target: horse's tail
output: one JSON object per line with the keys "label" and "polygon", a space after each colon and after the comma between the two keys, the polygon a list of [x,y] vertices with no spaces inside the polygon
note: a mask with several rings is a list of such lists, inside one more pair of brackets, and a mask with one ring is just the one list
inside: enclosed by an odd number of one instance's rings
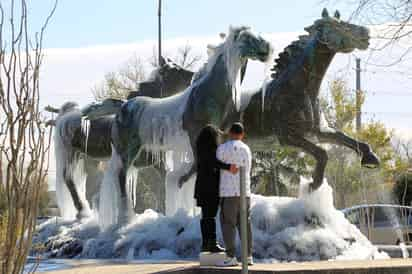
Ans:
{"label": "horse's tail", "polygon": [[63,137],[61,133],[62,129],[62,123],[58,120],[56,124],[56,129],[54,135],[55,156],[56,164],[56,198],[58,207],[60,211],[60,215],[65,219],[73,219],[76,217],[77,211],[75,207],[70,193],[65,181],[65,172],[70,169],[71,163],[72,153],[68,147],[64,143]]}
{"label": "horse's tail", "polygon": [[[56,197],[61,216],[66,219],[74,219],[79,213],[85,216],[90,214],[90,209],[85,196],[85,185],[86,181],[85,164],[84,158],[75,153],[71,145],[72,130],[67,130],[67,121],[63,115],[68,111],[60,113],[56,120],[56,129],[54,135],[55,156],[56,164]],[[78,212],[74,204],[73,198],[68,188],[67,183],[68,179],[72,180],[82,204],[83,205],[82,212]]]}

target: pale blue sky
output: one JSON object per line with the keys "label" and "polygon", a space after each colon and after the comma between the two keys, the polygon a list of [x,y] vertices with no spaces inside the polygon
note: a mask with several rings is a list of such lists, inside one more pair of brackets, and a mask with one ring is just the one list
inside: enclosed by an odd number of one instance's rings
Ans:
{"label": "pale blue sky", "polygon": [[[46,50],[41,76],[42,104],[60,105],[69,100],[84,105],[94,100],[91,89],[103,80],[105,73],[118,70],[133,54],[146,61],[150,57],[157,38],[157,0],[60,0],[56,12],[47,30],[44,43]],[[320,16],[325,0],[287,0],[163,0],[163,31],[165,47],[164,54],[170,56],[176,53],[177,48],[187,43],[193,46],[195,52],[205,57],[206,44],[218,41],[218,33],[227,31],[229,25],[237,25],[242,24],[251,26],[258,32],[268,34],[277,53],[298,36],[305,26],[311,25]],[[366,63],[388,62],[392,51],[386,50],[369,60],[369,52],[345,54],[339,54],[332,64],[324,81],[322,89],[326,89],[329,80],[337,76],[347,79],[349,88],[354,89],[354,56],[362,56],[362,87],[368,93],[364,109],[364,120],[376,119],[384,122],[388,127],[396,129],[399,135],[412,138],[412,113],[410,109],[412,78],[408,72],[412,66],[412,60],[390,68],[380,68]],[[54,0],[31,0],[30,7],[31,29],[37,30],[53,4]],[[266,69],[263,65],[253,67],[249,65],[245,83],[249,83],[248,88],[260,86]],[[348,1],[339,0],[340,6],[327,6],[332,14],[338,7],[344,20],[350,16],[351,10],[345,6]],[[408,42],[407,47],[412,43]]]}
{"label": "pale blue sky", "polygon": [[[249,25],[260,32],[280,32],[301,31],[302,27],[310,24],[318,18],[323,7],[320,0],[290,0],[286,1],[274,0],[258,0],[252,1],[242,0],[163,0],[163,21],[164,25],[163,34],[166,39],[185,36],[213,35],[226,30],[228,25],[232,24],[236,25],[241,24]],[[157,37],[157,0],[122,0],[118,1],[112,0],[60,0],[54,17],[47,31],[45,47],[62,47],[69,48],[105,44],[114,44],[153,39]],[[36,1],[31,14],[37,23],[44,17],[45,11],[51,8],[53,1],[49,0]],[[332,9],[337,7],[328,7]],[[349,16],[349,12],[345,13]]]}
{"label": "pale blue sky", "polygon": [[[103,79],[105,73],[117,70],[132,54],[146,60],[150,57],[157,38],[157,0],[60,0],[56,12],[47,30],[44,43],[44,48],[65,48],[47,52],[43,69],[42,91],[48,95],[43,97],[44,104],[59,105],[68,100],[74,100],[84,105],[94,99],[90,90]],[[242,24],[252,26],[255,31],[271,35],[276,52],[297,38],[298,32],[302,32],[304,27],[310,25],[319,18],[325,2],[340,3],[340,6],[328,5],[329,12],[333,13],[338,7],[344,20],[350,16],[351,8],[347,6],[348,1],[302,0],[290,0],[286,1],[274,0],[163,0],[163,31],[165,47],[164,54],[172,57],[178,47],[190,43],[204,58],[206,45],[218,37],[218,33],[227,31],[229,25],[237,25]],[[390,127],[407,132],[412,137],[410,102],[412,98],[412,79],[409,72],[412,65],[412,60],[394,67],[382,68],[366,63],[390,63],[392,50],[388,49],[381,53],[374,53],[375,58],[369,59],[369,53],[356,52],[336,57],[325,79],[323,87],[327,86],[328,79],[335,76],[345,77],[348,81],[349,88],[354,88],[354,56],[362,56],[362,87],[368,94],[364,108],[365,120],[374,119],[383,121]],[[52,5],[54,0],[32,0],[30,7],[31,28],[36,31]],[[251,85],[260,86],[263,73],[262,69],[249,71]],[[403,46],[411,46],[412,40]]]}

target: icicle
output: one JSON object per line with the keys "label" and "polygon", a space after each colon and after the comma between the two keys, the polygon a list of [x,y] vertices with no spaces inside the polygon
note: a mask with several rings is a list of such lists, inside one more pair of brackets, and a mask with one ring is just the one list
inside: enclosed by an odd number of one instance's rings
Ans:
{"label": "icicle", "polygon": [[166,171],[170,172],[174,171],[173,155],[175,152],[170,150],[168,151],[166,151],[165,156],[165,167]]}
{"label": "icicle", "polygon": [[99,223],[102,229],[106,229],[112,225],[117,223],[118,218],[119,214],[120,202],[119,177],[119,171],[122,165],[120,158],[112,146],[112,156],[108,164],[108,167],[106,171],[100,188],[99,203]]}
{"label": "icicle", "polygon": [[132,203],[133,207],[137,206],[136,205],[137,200],[136,199],[136,188],[138,181],[138,169],[134,167],[130,167],[127,172],[127,190],[126,188],[127,195],[130,199]]}
{"label": "icicle", "polygon": [[261,96],[262,101],[261,110],[262,114],[264,113],[265,101],[267,86],[267,85],[265,82],[262,87],[262,91]]}
{"label": "icicle", "polygon": [[76,209],[74,206],[72,198],[70,193],[65,182],[63,173],[65,169],[71,170],[71,167],[69,167],[70,162],[69,157],[70,152],[68,150],[71,148],[67,148],[64,144],[62,138],[59,133],[60,131],[61,125],[59,122],[57,125],[58,129],[55,134],[54,141],[55,150],[56,170],[56,199],[61,216],[65,219],[74,219],[76,216]]}
{"label": "icicle", "polygon": [[242,71],[238,70],[235,80],[232,93],[233,93],[235,106],[237,111],[240,111],[241,103],[241,81],[240,76],[241,72]]}
{"label": "icicle", "polygon": [[89,120],[84,117],[82,117],[81,120],[81,130],[85,137],[85,152],[87,158],[88,145],[88,141],[90,129],[90,120]]}

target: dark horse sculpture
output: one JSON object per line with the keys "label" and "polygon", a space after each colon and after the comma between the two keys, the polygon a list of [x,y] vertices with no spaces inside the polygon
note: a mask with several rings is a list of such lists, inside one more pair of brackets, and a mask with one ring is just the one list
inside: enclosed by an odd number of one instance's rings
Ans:
{"label": "dark horse sculpture", "polygon": [[276,136],[280,144],[298,147],[315,158],[317,162],[313,175],[313,181],[310,186],[312,192],[320,187],[323,181],[324,173],[328,158],[327,152],[314,142],[326,142],[345,146],[355,151],[361,158],[361,165],[368,167],[378,167],[379,159],[372,151],[368,144],[358,141],[337,130],[330,128],[327,124],[319,105],[319,91],[321,83],[329,65],[336,53],[349,53],[355,49],[366,50],[369,44],[369,32],[367,28],[342,21],[338,11],[334,17],[329,16],[325,8],[320,19],[311,26],[304,29],[309,33],[301,36],[281,53],[276,61],[271,78],[251,99],[244,111],[243,118],[250,140],[257,139],[261,147],[263,140],[274,141],[270,137]]}
{"label": "dark horse sculpture", "polygon": [[161,57],[161,63],[160,67],[154,70],[146,81],[139,83],[137,90],[130,92],[127,99],[131,99],[136,97],[143,96],[155,98],[159,98],[168,97],[173,95],[180,91],[182,91],[189,85],[193,75],[193,72],[185,69],[174,62],[168,58],[165,60]]}
{"label": "dark horse sculpture", "polygon": [[[111,155],[111,129],[114,116],[95,117],[89,114],[88,120],[81,119],[84,113],[92,113],[98,116],[103,105],[105,109],[119,109],[124,102],[119,100],[108,99],[100,103],[92,103],[81,110],[76,103],[70,102],[66,103],[60,108],[55,123],[56,127],[55,136],[55,143],[56,165],[57,170],[56,189],[57,201],[63,217],[68,218],[79,218],[89,215],[89,206],[85,196],[84,198],[87,170],[85,168],[85,164],[97,169],[96,163],[108,160]],[[149,80],[140,83],[138,91],[130,93],[129,97],[147,96],[158,97],[165,95],[175,94],[185,89],[190,84],[193,72],[184,69],[169,60],[162,62],[161,66],[153,71]]]}
{"label": "dark horse sculpture", "polygon": [[[108,169],[105,174],[103,181],[103,190],[116,182],[120,194],[118,208],[118,212],[104,212],[106,204],[99,206],[103,210],[100,214],[103,226],[125,221],[128,217],[130,206],[129,202],[127,178],[132,178],[130,171],[135,168],[144,167],[151,164],[148,158],[161,162],[165,152],[172,151],[175,164],[185,172],[186,167],[180,166],[178,162],[188,162],[191,167],[195,159],[193,146],[199,132],[207,123],[212,123],[222,127],[231,122],[227,119],[237,110],[236,106],[240,103],[239,85],[242,70],[248,59],[264,61],[268,58],[271,51],[269,43],[262,38],[253,34],[247,26],[238,28],[231,28],[224,42],[215,48],[204,67],[199,71],[192,82],[191,86],[182,93],[171,97],[160,99],[141,97],[132,99],[123,104],[115,119],[112,130],[112,140],[114,148]],[[109,211],[114,207],[107,207]]]}

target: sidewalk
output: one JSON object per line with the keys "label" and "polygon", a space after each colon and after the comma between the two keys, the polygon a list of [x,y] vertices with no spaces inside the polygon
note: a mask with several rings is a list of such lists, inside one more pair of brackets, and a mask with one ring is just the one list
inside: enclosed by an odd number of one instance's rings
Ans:
{"label": "sidewalk", "polygon": [[[249,273],[258,274],[266,274],[270,273],[283,274],[313,274],[317,273],[322,274],[385,274],[406,274],[412,273],[412,259],[386,259],[388,260],[362,261],[326,261],[316,262],[294,263],[258,264],[251,267]],[[140,264],[136,263],[126,264],[112,264],[110,263],[101,265],[97,264],[85,265],[64,270],[49,272],[46,274],[141,274],[161,273],[186,274],[219,274],[240,273],[240,267],[226,268],[209,267],[207,268],[200,268],[198,262],[180,262],[172,263],[169,262],[165,263],[156,263]]]}

